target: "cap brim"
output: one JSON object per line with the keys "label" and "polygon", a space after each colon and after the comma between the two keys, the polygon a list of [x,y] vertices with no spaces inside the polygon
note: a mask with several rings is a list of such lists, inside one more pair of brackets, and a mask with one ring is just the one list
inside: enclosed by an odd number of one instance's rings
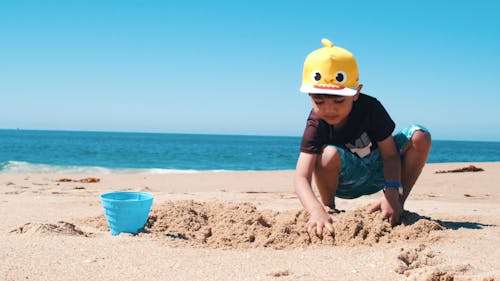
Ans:
{"label": "cap brim", "polygon": [[349,88],[333,89],[317,88],[311,85],[304,85],[300,88],[300,92],[304,93],[315,94],[340,95],[338,96],[352,96],[356,95],[357,92],[357,88]]}

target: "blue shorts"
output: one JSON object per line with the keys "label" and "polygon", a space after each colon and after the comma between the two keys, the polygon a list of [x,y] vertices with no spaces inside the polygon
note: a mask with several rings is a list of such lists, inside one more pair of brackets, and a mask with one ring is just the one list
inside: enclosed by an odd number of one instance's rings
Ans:
{"label": "blue shorts", "polygon": [[[339,153],[341,160],[341,170],[339,178],[339,184],[337,190],[336,197],[347,199],[357,198],[358,197],[375,193],[383,189],[385,185],[383,170],[383,164],[379,149],[374,150],[364,158],[360,158],[348,150],[335,146],[333,146]],[[396,133],[393,137],[399,153],[402,151],[413,135],[415,131],[420,130],[429,133],[427,129],[420,125],[411,125]]]}

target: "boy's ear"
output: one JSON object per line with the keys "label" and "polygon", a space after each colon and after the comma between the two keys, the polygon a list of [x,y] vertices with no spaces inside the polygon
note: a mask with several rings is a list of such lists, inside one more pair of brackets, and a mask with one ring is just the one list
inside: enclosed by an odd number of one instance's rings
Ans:
{"label": "boy's ear", "polygon": [[360,84],[357,89],[357,91],[355,95],[354,94],[353,99],[355,102],[358,98],[362,88],[364,87],[362,86],[364,85]]}

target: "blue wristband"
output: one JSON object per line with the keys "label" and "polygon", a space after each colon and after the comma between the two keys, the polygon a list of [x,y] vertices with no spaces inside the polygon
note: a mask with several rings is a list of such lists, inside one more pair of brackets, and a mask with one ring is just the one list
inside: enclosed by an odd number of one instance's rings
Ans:
{"label": "blue wristband", "polygon": [[400,182],[385,182],[385,184],[384,193],[386,188],[397,188],[398,190],[399,195],[402,196],[404,195],[403,187]]}
{"label": "blue wristband", "polygon": [[401,188],[402,186],[400,182],[385,182],[385,187],[394,188]]}

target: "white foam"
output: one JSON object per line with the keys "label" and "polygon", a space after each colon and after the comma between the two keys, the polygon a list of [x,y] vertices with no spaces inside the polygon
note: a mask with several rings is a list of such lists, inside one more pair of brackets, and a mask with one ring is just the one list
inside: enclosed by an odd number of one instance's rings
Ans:
{"label": "white foam", "polygon": [[184,170],[180,169],[145,168],[109,168],[94,166],[65,166],[42,164],[37,164],[19,161],[9,161],[6,163],[2,163],[5,165],[0,165],[0,174],[110,174],[114,173],[119,174],[182,174],[187,173],[210,172],[223,172],[226,170],[215,170],[205,171],[188,169]]}

